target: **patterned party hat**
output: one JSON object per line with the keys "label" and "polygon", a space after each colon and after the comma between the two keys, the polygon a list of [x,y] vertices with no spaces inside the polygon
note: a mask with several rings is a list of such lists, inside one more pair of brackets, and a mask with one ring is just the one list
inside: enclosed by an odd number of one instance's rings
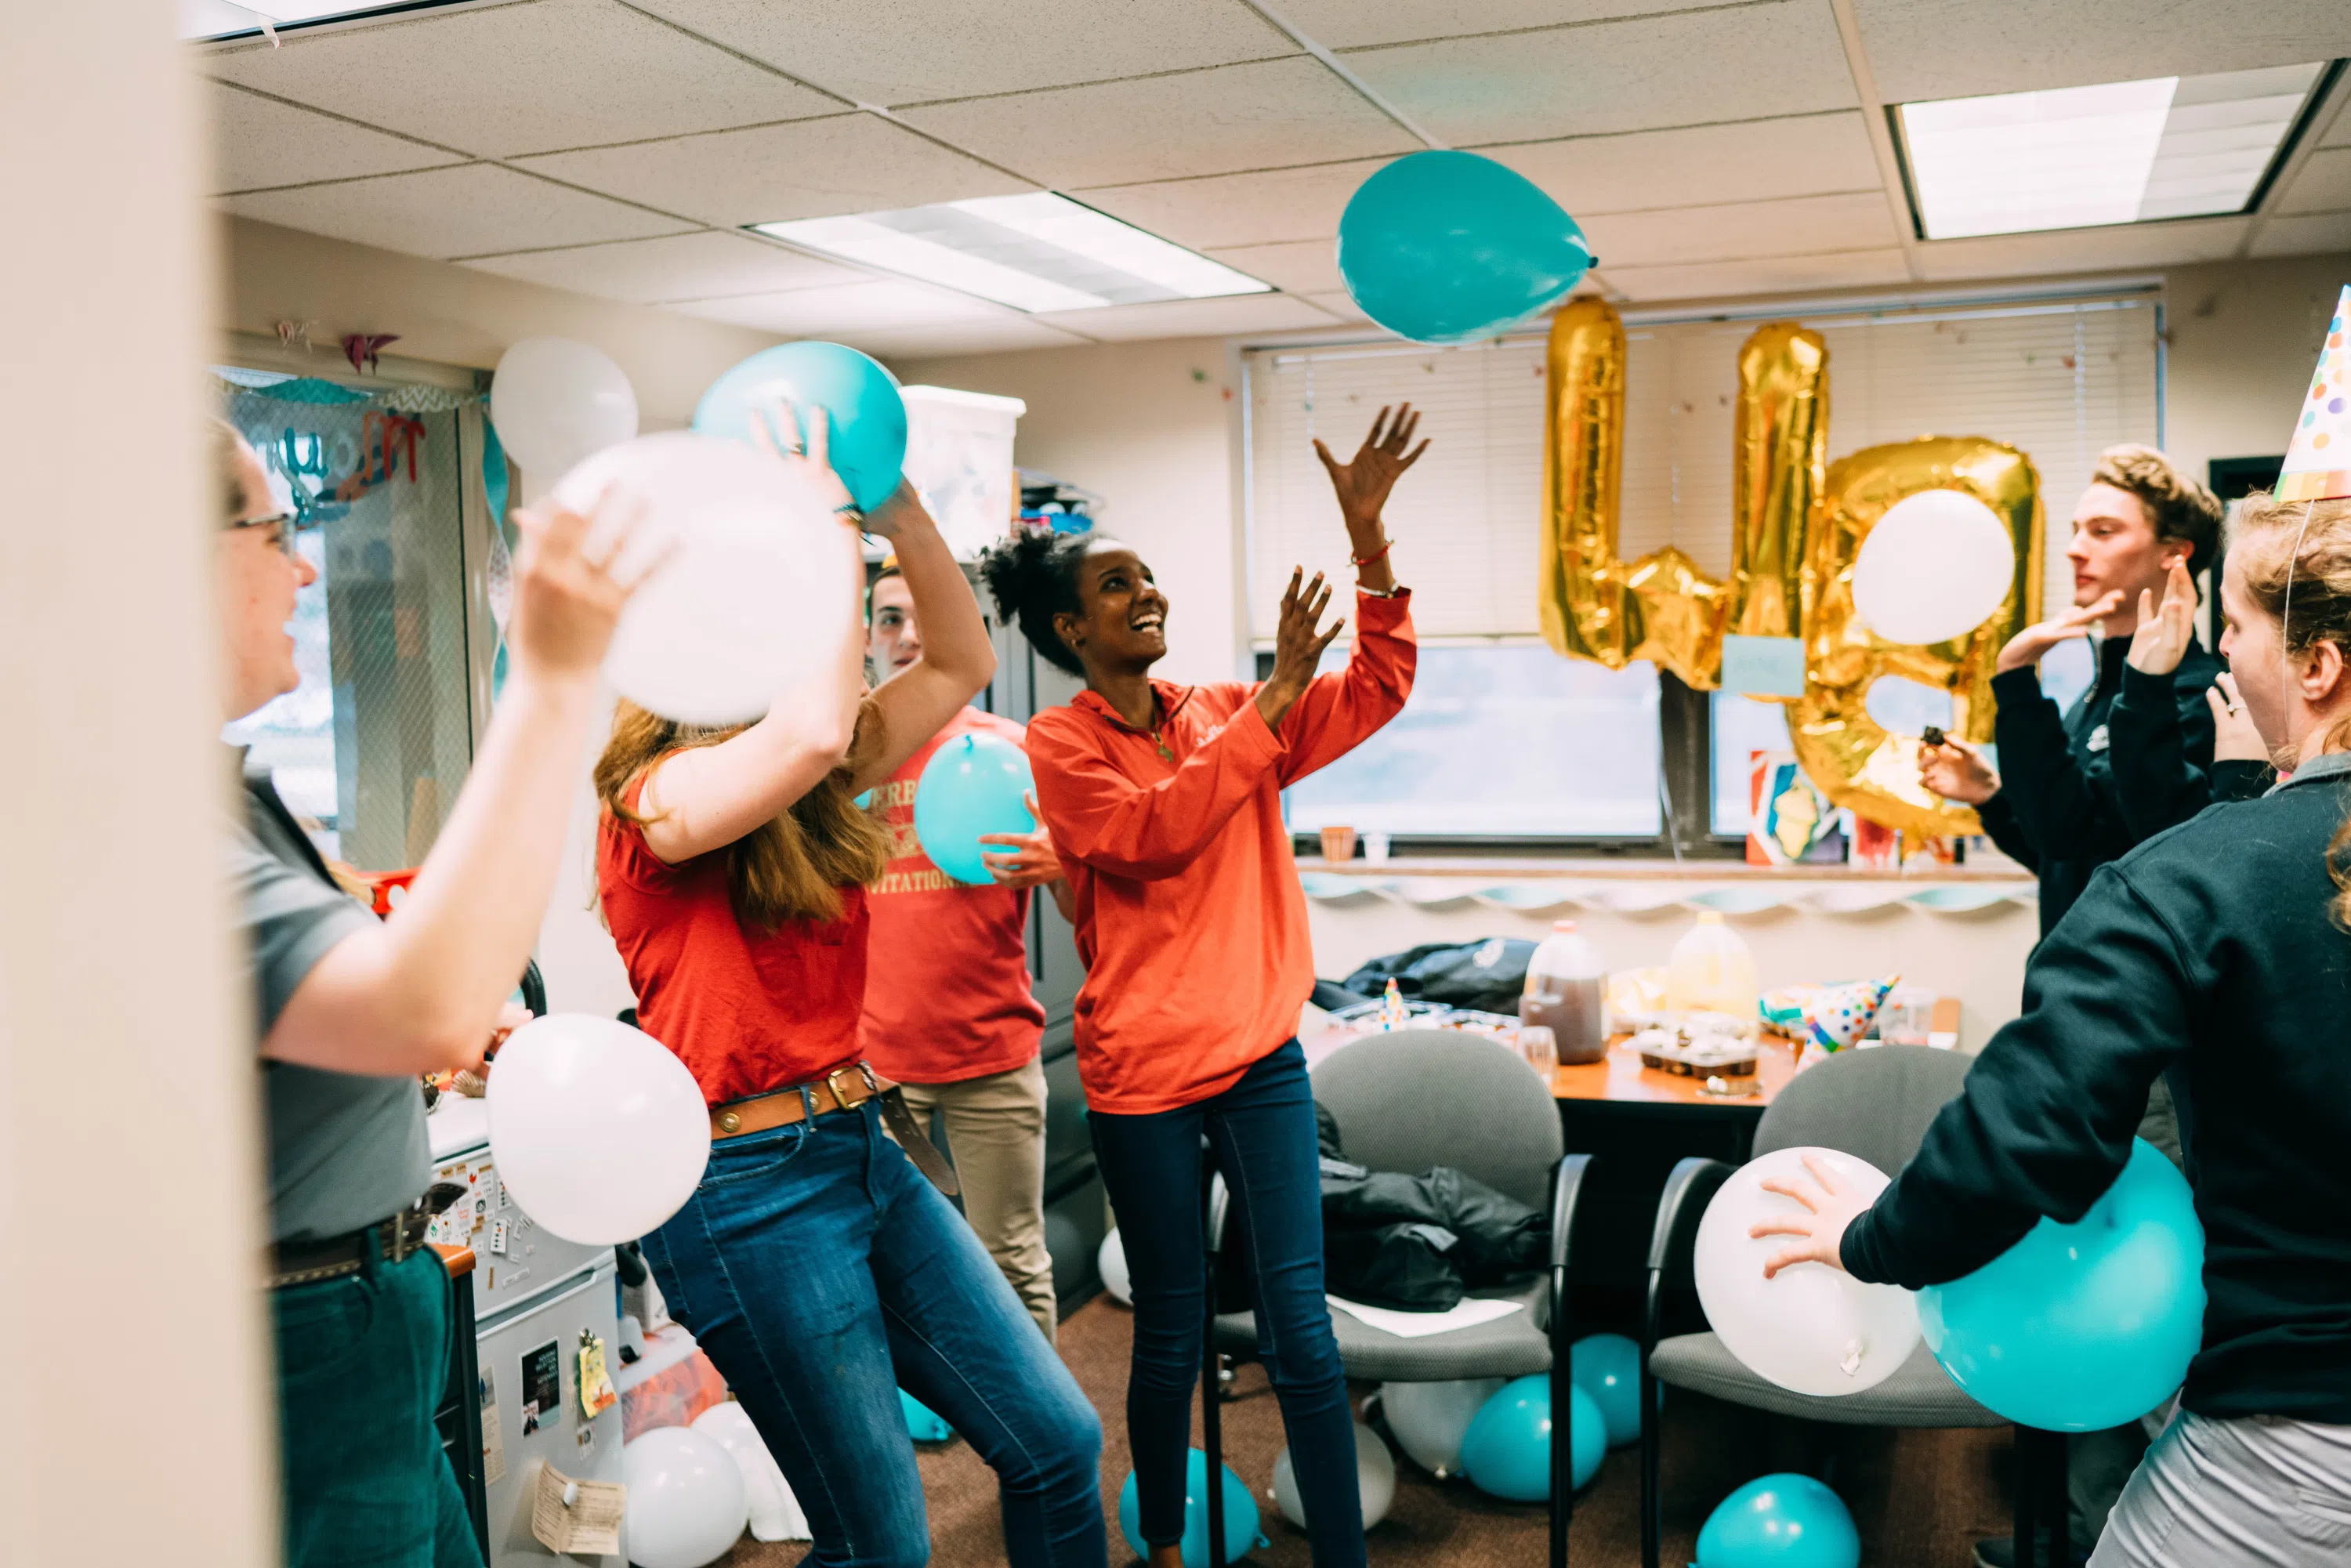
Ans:
{"label": "patterned party hat", "polygon": [[1807,1032],[1812,1042],[1829,1052],[1853,1046],[1865,1037],[1886,997],[1899,981],[1899,974],[1880,980],[1826,987],[1812,1001]]}
{"label": "patterned party hat", "polygon": [[2275,494],[2281,501],[2309,501],[2351,497],[2351,347],[2346,347],[2346,337],[2351,335],[2351,285],[2344,287],[2331,320],[2308,395],[2303,402]]}

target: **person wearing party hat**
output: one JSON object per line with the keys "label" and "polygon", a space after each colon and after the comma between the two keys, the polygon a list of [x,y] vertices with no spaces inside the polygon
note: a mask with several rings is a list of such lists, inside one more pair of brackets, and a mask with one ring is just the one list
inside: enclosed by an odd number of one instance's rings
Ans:
{"label": "person wearing party hat", "polygon": [[2089,1558],[2091,1568],[2223,1568],[2351,1562],[2351,482],[2346,289],[2275,495],[2248,497],[2233,523],[2220,594],[2227,629],[2221,643],[2246,713],[2287,777],[2255,800],[2220,803],[2103,867],[2029,960],[2025,1012],[1986,1044],[1958,1099],[1940,1111],[1913,1160],[1871,1205],[1825,1181],[1799,1179],[1777,1186],[1803,1207],[1755,1231],[1792,1237],[1768,1269],[1810,1260],[1913,1290],[1959,1279],[1998,1258],[2043,1218],[2078,1222],[2123,1171],[2149,1089],[2167,1077],[2178,1091],[2203,1253],[2203,1332],[2176,1410],[2127,1482]]}
{"label": "person wearing party hat", "polygon": [[[1024,726],[967,705],[872,792],[871,809],[880,816],[890,837],[889,865],[872,888],[869,970],[881,983],[867,986],[860,1037],[866,1058],[897,1082],[919,1125],[941,1118],[960,1184],[964,1215],[1049,1341],[1057,1337],[1057,1302],[1043,1212],[1046,1082],[1040,1051],[1046,1014],[1032,991],[1027,946],[1032,889],[1045,888],[1067,918],[1074,906],[1047,831],[982,835],[992,884],[959,883],[932,862],[914,833],[914,800],[924,770],[942,746],[967,735],[987,735],[1023,747]],[[868,660],[880,680],[894,679],[921,664],[924,647],[919,612],[896,558],[891,556],[868,591]]]}
{"label": "person wearing party hat", "polygon": [[1408,592],[1394,578],[1382,514],[1392,487],[1426,448],[1410,444],[1418,421],[1408,407],[1382,411],[1353,460],[1343,464],[1314,443],[1332,482],[1357,574],[1356,638],[1344,673],[1317,674],[1320,658],[1347,622],[1322,626],[1332,590],[1297,572],[1281,601],[1274,668],[1266,681],[1192,686],[1150,678],[1167,649],[1168,599],[1135,550],[1103,535],[1022,533],[983,559],[990,591],[1041,656],[1088,683],[1070,705],[1036,715],[1027,732],[1039,797],[1075,894],[1077,945],[1089,970],[1074,1008],[1076,1042],[1095,1155],[1120,1226],[1132,1287],[1135,1327],[1126,1406],[1140,1541],[1153,1568],[1182,1564],[1191,1395],[1205,1356],[1204,1156],[1224,1175],[1248,1248],[1260,1349],[1280,1404],[1315,1568],[1361,1568],[1365,1553],[1353,1420],[1325,1295],[1315,1113],[1296,1026],[1314,983],[1304,901],[1282,815],[1280,790],[1350,751],[1404,708],[1416,664]]}

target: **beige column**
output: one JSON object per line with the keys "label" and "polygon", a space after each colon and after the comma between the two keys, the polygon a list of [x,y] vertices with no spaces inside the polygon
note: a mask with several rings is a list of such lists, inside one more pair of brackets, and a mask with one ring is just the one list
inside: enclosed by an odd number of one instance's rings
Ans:
{"label": "beige column", "polygon": [[9,1347],[0,1445],[0,1556],[27,1564],[268,1564],[276,1559],[267,1363],[254,1270],[261,1231],[255,1069],[231,967],[218,877],[219,709],[196,413],[213,302],[200,172],[210,143],[168,0],[11,5],[0,59],[0,732],[6,747],[0,847],[0,1343]]}

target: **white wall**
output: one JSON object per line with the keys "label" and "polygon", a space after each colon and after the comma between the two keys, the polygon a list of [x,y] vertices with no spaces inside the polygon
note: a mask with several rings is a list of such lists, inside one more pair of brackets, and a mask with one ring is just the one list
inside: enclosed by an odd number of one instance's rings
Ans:
{"label": "white wall", "polygon": [[2351,254],[2179,267],[2166,277],[2168,349],[2166,449],[2199,475],[2210,458],[2283,455],[2325,335],[2325,328],[2343,286],[2351,283]]}

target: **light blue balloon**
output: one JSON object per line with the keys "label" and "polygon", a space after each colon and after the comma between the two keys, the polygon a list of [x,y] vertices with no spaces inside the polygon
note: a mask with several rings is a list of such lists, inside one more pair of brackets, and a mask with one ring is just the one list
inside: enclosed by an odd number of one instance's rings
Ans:
{"label": "light blue balloon", "polygon": [[[1588,1395],[1604,1420],[1607,1447],[1621,1447],[1638,1440],[1640,1428],[1639,1396],[1640,1350],[1635,1341],[1619,1333],[1598,1333],[1575,1341],[1571,1352],[1571,1375],[1575,1385]],[[1655,1384],[1656,1402],[1663,1406],[1664,1385]]]}
{"label": "light blue balloon", "polygon": [[985,846],[977,841],[982,835],[1034,832],[1036,824],[1022,797],[1035,788],[1028,758],[1017,745],[991,734],[967,734],[939,746],[918,777],[913,812],[914,831],[923,851],[938,869],[959,883],[984,886],[994,882],[983,857],[987,852],[1008,852],[1004,846]]}
{"label": "light blue balloon", "polygon": [[1563,299],[1593,262],[1593,252],[1579,226],[1555,202],[1521,175],[1485,157],[1460,152],[1429,151],[1399,159],[1372,174],[1352,197],[1340,220],[1336,263],[1351,296],[1374,320],[1403,336],[1426,342],[1455,342],[1488,337]]}
{"label": "light blue balloon", "polygon": [[760,350],[724,373],[703,393],[692,426],[705,434],[741,440],[752,439],[754,417],[766,421],[779,401],[789,400],[799,412],[803,423],[808,407],[820,404],[829,413],[830,461],[859,508],[871,510],[888,498],[900,482],[907,439],[906,413],[896,379],[882,365],[856,350],[828,342],[800,341]]}
{"label": "light blue balloon", "polygon": [[[1540,1502],[1549,1499],[1552,1422],[1549,1375],[1531,1375],[1510,1383],[1491,1397],[1472,1420],[1461,1446],[1461,1468],[1474,1485],[1492,1495],[1520,1502]],[[1580,1490],[1598,1469],[1606,1448],[1605,1421],[1584,1389],[1571,1385],[1571,1483]]]}
{"label": "light blue balloon", "polygon": [[[1228,1465],[1222,1471],[1226,1562],[1238,1563],[1251,1550],[1268,1544],[1259,1532],[1259,1512],[1255,1499]],[[1180,1547],[1185,1568],[1206,1568],[1209,1558],[1206,1455],[1196,1448],[1188,1452],[1186,1484],[1186,1526]],[[1138,1558],[1148,1557],[1148,1550],[1140,1531],[1137,1477],[1131,1470],[1120,1495],[1119,1521],[1126,1543]]]}
{"label": "light blue balloon", "polygon": [[1988,1408],[2021,1425],[2055,1431],[2092,1431],[2120,1426],[2159,1406],[2179,1387],[2200,1343],[2206,1298],[2201,1277],[2204,1240],[2187,1181],[2152,1145],[2136,1139],[2126,1167],[2079,1223],[2062,1226],[2046,1218],[2007,1252],[1968,1277],[1920,1291],[1917,1301],[1923,1339],[1956,1384]]}
{"label": "light blue balloon", "polygon": [[948,1423],[901,1388],[902,1410],[911,1437],[918,1442],[941,1442],[951,1438],[954,1433]]}
{"label": "light blue balloon", "polygon": [[1697,1568],[1858,1568],[1861,1542],[1849,1511],[1833,1490],[1816,1479],[1801,1474],[1784,1473],[1765,1476],[1739,1488],[1714,1511],[1698,1533]]}

